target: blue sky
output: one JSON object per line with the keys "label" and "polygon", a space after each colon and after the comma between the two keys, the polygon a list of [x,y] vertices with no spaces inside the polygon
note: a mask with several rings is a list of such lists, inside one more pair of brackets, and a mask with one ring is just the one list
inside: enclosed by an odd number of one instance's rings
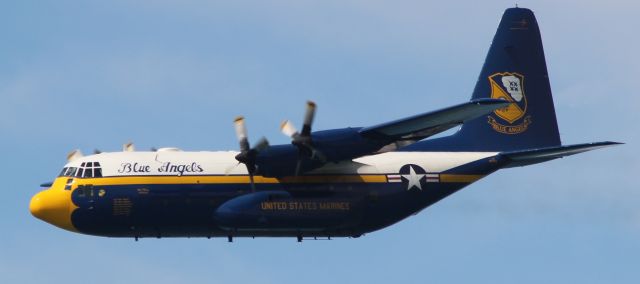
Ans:
{"label": "blue sky", "polygon": [[252,140],[264,135],[273,143],[288,142],[277,130],[282,119],[301,120],[307,98],[319,103],[315,129],[370,125],[467,101],[504,8],[513,7],[513,1],[482,1],[475,4],[440,1],[272,1],[162,1],[7,1],[0,3],[0,130],[3,153],[0,222],[0,283],[85,282],[105,283],[203,281],[225,283],[376,283],[473,282],[510,283],[636,283],[640,276],[640,194],[634,178],[640,171],[637,147],[640,104],[637,88],[640,66],[637,12],[640,6],[636,1],[519,1],[520,6],[533,9],[540,24],[563,142],[567,144],[606,140],[623,141],[625,145],[534,166],[500,171],[395,226],[356,239],[296,243],[294,239],[240,239],[230,245],[224,239],[146,239],[139,241],[86,236],[59,230],[30,216],[27,204],[40,183],[51,180],[63,165],[68,151],[78,148],[87,153],[96,148],[107,151],[118,150],[126,141],[134,141],[139,149],[176,145],[186,150],[237,149],[231,120],[238,114],[245,114]]}

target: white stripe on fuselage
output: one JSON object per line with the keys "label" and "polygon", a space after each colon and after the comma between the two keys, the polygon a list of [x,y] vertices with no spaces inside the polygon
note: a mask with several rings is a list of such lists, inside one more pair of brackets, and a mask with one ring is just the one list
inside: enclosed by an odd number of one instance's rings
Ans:
{"label": "white stripe on fuselage", "polygon": [[[64,167],[79,167],[84,162],[99,162],[102,169],[102,176],[140,176],[148,175],[152,176],[161,175],[171,176],[184,175],[247,175],[246,167],[239,165],[235,158],[238,152],[229,151],[211,152],[192,152],[172,151],[170,152],[118,152],[104,153],[83,157],[69,163]],[[493,156],[498,152],[389,152],[381,154],[362,157],[350,161],[338,163],[329,163],[321,168],[309,172],[309,174],[382,174],[397,173],[402,166],[408,164],[414,164],[419,166],[431,173],[438,173],[481,159]]]}

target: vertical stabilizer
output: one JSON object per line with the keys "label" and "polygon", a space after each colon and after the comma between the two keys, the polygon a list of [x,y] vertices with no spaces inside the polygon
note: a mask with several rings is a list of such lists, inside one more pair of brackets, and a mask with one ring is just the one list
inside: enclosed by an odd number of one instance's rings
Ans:
{"label": "vertical stabilizer", "polygon": [[504,99],[513,103],[508,107],[496,110],[490,114],[465,123],[460,130],[452,136],[420,142],[409,146],[407,150],[479,151],[503,151],[547,147],[560,145],[560,140],[554,107],[539,28],[532,10],[521,8],[510,8],[505,11],[494,38],[472,95],[472,99],[489,98]]}

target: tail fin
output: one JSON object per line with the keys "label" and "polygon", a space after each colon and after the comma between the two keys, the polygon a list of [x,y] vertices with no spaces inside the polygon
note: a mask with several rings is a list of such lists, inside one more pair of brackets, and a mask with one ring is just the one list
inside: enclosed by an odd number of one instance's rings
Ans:
{"label": "tail fin", "polygon": [[504,151],[555,146],[561,145],[539,28],[533,12],[522,8],[510,8],[505,11],[494,38],[472,95],[472,99],[489,98],[502,98],[514,103],[508,107],[496,110],[488,116],[484,116],[465,123],[457,133],[448,137],[420,142],[412,145],[415,150],[484,151]]}

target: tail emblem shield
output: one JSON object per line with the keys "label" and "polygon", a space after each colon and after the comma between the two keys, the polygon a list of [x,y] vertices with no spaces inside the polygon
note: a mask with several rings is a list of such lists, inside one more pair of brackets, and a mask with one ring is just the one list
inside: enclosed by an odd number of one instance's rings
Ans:
{"label": "tail emblem shield", "polygon": [[[495,116],[488,116],[488,122],[495,131],[506,134],[516,134],[521,133],[527,130],[528,126],[532,123],[531,116],[525,116],[527,112],[527,99],[524,90],[524,76],[517,73],[506,72],[502,73],[496,73],[488,77],[491,88],[491,98],[498,99],[503,99],[513,103],[507,107],[494,111]],[[499,123],[506,122],[506,124]]]}

